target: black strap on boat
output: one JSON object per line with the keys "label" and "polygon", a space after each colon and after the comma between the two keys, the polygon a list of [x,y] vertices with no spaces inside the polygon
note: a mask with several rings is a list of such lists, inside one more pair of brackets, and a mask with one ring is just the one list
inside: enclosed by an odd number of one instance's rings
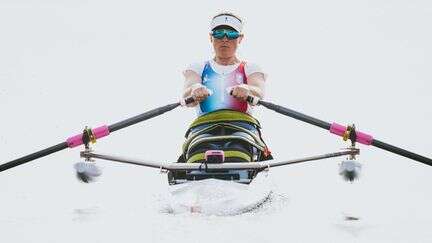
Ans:
{"label": "black strap on boat", "polygon": [[206,160],[202,160],[204,161],[200,164],[199,169],[199,171],[202,171],[202,167],[204,164],[205,167],[204,172],[208,172],[208,165]]}

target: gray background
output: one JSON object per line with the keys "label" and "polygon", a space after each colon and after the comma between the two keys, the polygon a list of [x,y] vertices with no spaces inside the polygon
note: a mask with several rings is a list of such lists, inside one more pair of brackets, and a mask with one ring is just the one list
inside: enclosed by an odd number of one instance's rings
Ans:
{"label": "gray background", "polygon": [[[346,124],[355,122],[359,129],[372,134],[377,138],[431,157],[431,123],[432,37],[430,29],[432,18],[432,3],[427,1],[207,1],[16,1],[0,0],[0,163],[62,141],[70,135],[80,132],[85,125],[96,126],[115,122],[161,105],[177,101],[184,83],[181,72],[189,63],[206,59],[214,55],[207,36],[210,17],[221,10],[233,10],[245,19],[245,38],[239,51],[241,58],[261,65],[268,74],[266,99],[326,120]],[[432,218],[430,186],[432,182],[432,168],[377,149],[361,146],[364,172],[360,181],[353,184],[344,183],[337,174],[338,159],[271,170],[276,185],[274,202],[257,212],[231,217],[220,217],[193,215],[169,215],[159,212],[159,194],[167,188],[165,176],[154,170],[101,162],[105,173],[99,182],[91,185],[80,184],[74,177],[72,165],[79,160],[78,149],[68,150],[1,173],[0,178],[0,231],[2,242],[151,242],[273,242],[430,242]],[[186,128],[195,115],[194,111],[182,108],[157,118],[118,132],[96,144],[96,150],[154,160],[172,161],[177,158]],[[281,159],[333,151],[346,146],[341,140],[321,130],[258,107],[256,114],[263,125],[264,135],[275,156]],[[344,214],[360,216],[359,222],[346,222],[342,220]]]}

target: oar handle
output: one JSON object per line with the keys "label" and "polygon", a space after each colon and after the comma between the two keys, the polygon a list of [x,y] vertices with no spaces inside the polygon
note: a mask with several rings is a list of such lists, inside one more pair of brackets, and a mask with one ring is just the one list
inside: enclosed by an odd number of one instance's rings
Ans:
{"label": "oar handle", "polygon": [[[254,106],[258,104],[260,100],[260,98],[256,96],[250,95],[248,95],[246,99],[246,100],[250,105],[254,105]],[[233,95],[233,89],[230,89],[229,92],[230,95]]]}

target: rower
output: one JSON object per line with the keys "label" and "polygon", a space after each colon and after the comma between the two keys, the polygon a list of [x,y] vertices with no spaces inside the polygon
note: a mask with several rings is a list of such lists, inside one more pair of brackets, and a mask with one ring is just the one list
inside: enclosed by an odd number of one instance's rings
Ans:
{"label": "rower", "polygon": [[271,159],[271,155],[261,136],[260,125],[259,121],[252,115],[253,107],[245,100],[250,94],[259,98],[264,98],[266,76],[258,65],[238,59],[236,52],[244,37],[242,19],[233,13],[223,12],[212,17],[210,28],[210,41],[213,46],[215,55],[212,59],[191,65],[184,70],[185,83],[183,97],[193,97],[196,101],[187,106],[196,108],[198,117],[192,123],[186,133],[186,141],[183,147],[183,154],[179,157],[179,162],[194,163],[202,163],[205,159],[205,152],[209,150],[223,150],[225,162],[239,161],[251,162]]}

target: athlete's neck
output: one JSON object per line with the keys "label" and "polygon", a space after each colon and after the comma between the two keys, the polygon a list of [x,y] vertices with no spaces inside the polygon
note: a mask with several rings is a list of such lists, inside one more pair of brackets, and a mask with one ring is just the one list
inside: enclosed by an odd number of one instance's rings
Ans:
{"label": "athlete's neck", "polygon": [[240,62],[237,58],[236,56],[224,58],[225,57],[220,57],[216,56],[215,58],[214,56],[214,60],[217,64],[222,65],[232,65]]}

